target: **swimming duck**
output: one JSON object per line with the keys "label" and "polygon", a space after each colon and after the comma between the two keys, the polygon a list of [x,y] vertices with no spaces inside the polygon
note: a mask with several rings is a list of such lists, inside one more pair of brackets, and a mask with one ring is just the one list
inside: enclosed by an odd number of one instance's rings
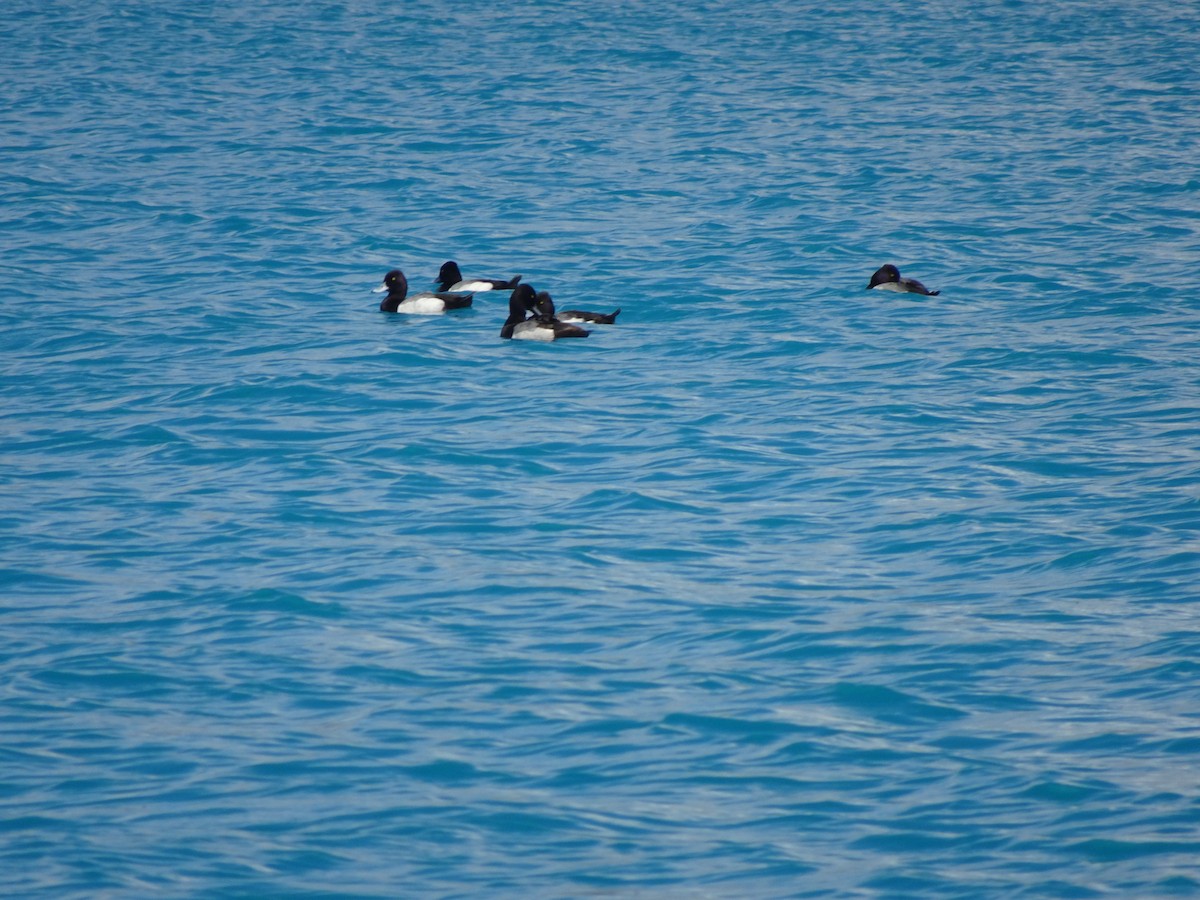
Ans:
{"label": "swimming duck", "polygon": [[[576,325],[560,322],[554,318],[552,303],[547,316],[539,307],[537,296],[531,286],[522,284],[514,289],[510,298],[510,313],[499,335],[506,339],[529,340],[547,342],[562,338],[587,337],[590,332]],[[538,314],[531,318],[527,318],[530,311],[538,308]]]}
{"label": "swimming duck", "polygon": [[871,278],[866,289],[878,289],[899,292],[908,292],[932,296],[940,295],[940,290],[930,291],[919,280],[908,278],[902,278],[897,267],[892,264],[885,264],[876,271]]}
{"label": "swimming duck", "polygon": [[411,296],[407,295],[408,286],[406,278],[402,271],[396,269],[388,272],[380,286],[373,290],[376,294],[387,290],[387,295],[380,304],[380,311],[425,315],[443,314],[446,310],[470,307],[473,299],[471,293],[429,292],[420,292]]}
{"label": "swimming duck", "polygon": [[608,314],[579,310],[568,310],[556,312],[549,292],[541,291],[536,294],[537,304],[536,309],[539,316],[543,315],[543,310],[548,308],[550,317],[564,323],[578,323],[583,322],[597,324],[614,324],[622,308],[618,308]]}
{"label": "swimming duck", "polygon": [[443,291],[458,291],[481,292],[493,290],[511,290],[516,287],[522,276],[518,274],[509,280],[487,279],[483,278],[471,279],[464,279],[456,262],[452,260],[446,262],[442,265],[438,275],[439,289]]}

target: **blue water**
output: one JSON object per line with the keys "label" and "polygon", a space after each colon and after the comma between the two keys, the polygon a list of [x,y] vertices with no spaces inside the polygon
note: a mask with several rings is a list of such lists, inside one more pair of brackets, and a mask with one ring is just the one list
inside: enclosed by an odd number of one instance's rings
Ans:
{"label": "blue water", "polygon": [[[0,246],[0,894],[16,897],[1139,897],[1200,895],[1200,178],[1200,8],[1182,3],[705,2],[695,4],[338,0],[301,4],[9,0],[1,43]],[[564,306],[624,312],[585,340],[539,345],[499,340],[507,295],[480,295],[471,311],[421,318],[379,313],[372,289],[395,266],[422,290],[451,257],[470,275],[522,276]],[[935,298],[863,290],[885,261],[943,292]]]}

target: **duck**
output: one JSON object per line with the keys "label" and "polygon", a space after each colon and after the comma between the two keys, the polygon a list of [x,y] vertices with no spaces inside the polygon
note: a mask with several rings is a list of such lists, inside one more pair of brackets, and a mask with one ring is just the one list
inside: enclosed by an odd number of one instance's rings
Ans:
{"label": "duck", "polygon": [[473,279],[464,279],[458,265],[455,261],[449,260],[442,265],[438,274],[439,290],[444,291],[456,291],[483,292],[493,290],[514,290],[523,276],[519,274],[508,280],[479,278]]}
{"label": "duck", "polygon": [[400,269],[393,269],[386,274],[382,284],[372,292],[379,293],[387,290],[387,295],[380,304],[380,310],[384,312],[396,312],[421,315],[435,315],[444,313],[448,310],[466,308],[472,305],[473,297],[471,293],[433,292],[420,292],[411,296],[407,295],[408,285],[406,277]]}
{"label": "duck", "polygon": [[551,296],[548,292],[540,291],[536,295],[538,312],[540,316],[543,309],[548,309],[550,316],[560,322],[569,323],[614,324],[621,311],[619,307],[611,313],[599,313],[581,310],[568,310],[556,312]]}
{"label": "duck", "polygon": [[940,290],[931,291],[918,280],[909,278],[902,278],[897,267],[892,264],[884,264],[872,276],[866,289],[878,289],[899,292],[908,292],[931,296],[940,295]]}
{"label": "duck", "polygon": [[501,338],[508,339],[548,342],[563,338],[587,337],[590,332],[576,325],[558,321],[554,318],[552,304],[547,315],[540,309],[531,319],[528,314],[539,307],[537,296],[531,285],[523,284],[516,287],[510,296],[509,315],[500,333]]}

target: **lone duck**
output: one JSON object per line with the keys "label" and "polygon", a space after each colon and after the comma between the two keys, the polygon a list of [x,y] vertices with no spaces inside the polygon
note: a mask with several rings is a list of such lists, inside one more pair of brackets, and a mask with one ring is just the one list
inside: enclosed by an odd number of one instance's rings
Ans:
{"label": "lone duck", "polygon": [[885,264],[873,274],[866,289],[876,289],[900,292],[908,292],[931,296],[940,295],[940,290],[930,291],[919,280],[908,278],[902,278],[897,267],[892,264]]}

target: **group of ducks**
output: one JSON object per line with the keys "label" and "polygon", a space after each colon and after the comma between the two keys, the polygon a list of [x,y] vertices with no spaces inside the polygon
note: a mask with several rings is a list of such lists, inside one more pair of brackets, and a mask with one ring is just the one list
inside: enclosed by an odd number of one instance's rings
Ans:
{"label": "group of ducks", "polygon": [[464,278],[457,263],[452,260],[442,264],[438,277],[438,290],[420,292],[409,296],[407,279],[400,269],[389,271],[375,292],[388,292],[380,305],[380,311],[436,316],[449,310],[471,307],[475,293],[490,291],[510,291],[509,316],[500,333],[501,338],[547,342],[563,338],[586,337],[591,333],[577,323],[614,324],[621,310],[617,308],[611,313],[597,313],[581,310],[557,311],[550,294],[544,291],[537,292],[529,284],[520,284],[521,274],[510,279]]}
{"label": "group of ducks", "polygon": [[[409,296],[407,278],[399,268],[389,271],[375,292],[388,292],[380,305],[380,311],[425,315],[442,314],[448,310],[466,308],[472,306],[474,293],[493,291],[510,291],[509,316],[500,332],[501,339],[552,341],[562,338],[585,337],[591,333],[578,323],[614,324],[621,308],[607,314],[578,310],[557,311],[549,292],[535,290],[527,284],[521,284],[521,274],[508,279],[477,278],[464,279],[455,260],[444,262],[438,273],[438,291],[424,291]],[[873,274],[866,288],[935,296],[941,291],[932,291],[915,279],[902,277],[896,265],[886,263]]]}

